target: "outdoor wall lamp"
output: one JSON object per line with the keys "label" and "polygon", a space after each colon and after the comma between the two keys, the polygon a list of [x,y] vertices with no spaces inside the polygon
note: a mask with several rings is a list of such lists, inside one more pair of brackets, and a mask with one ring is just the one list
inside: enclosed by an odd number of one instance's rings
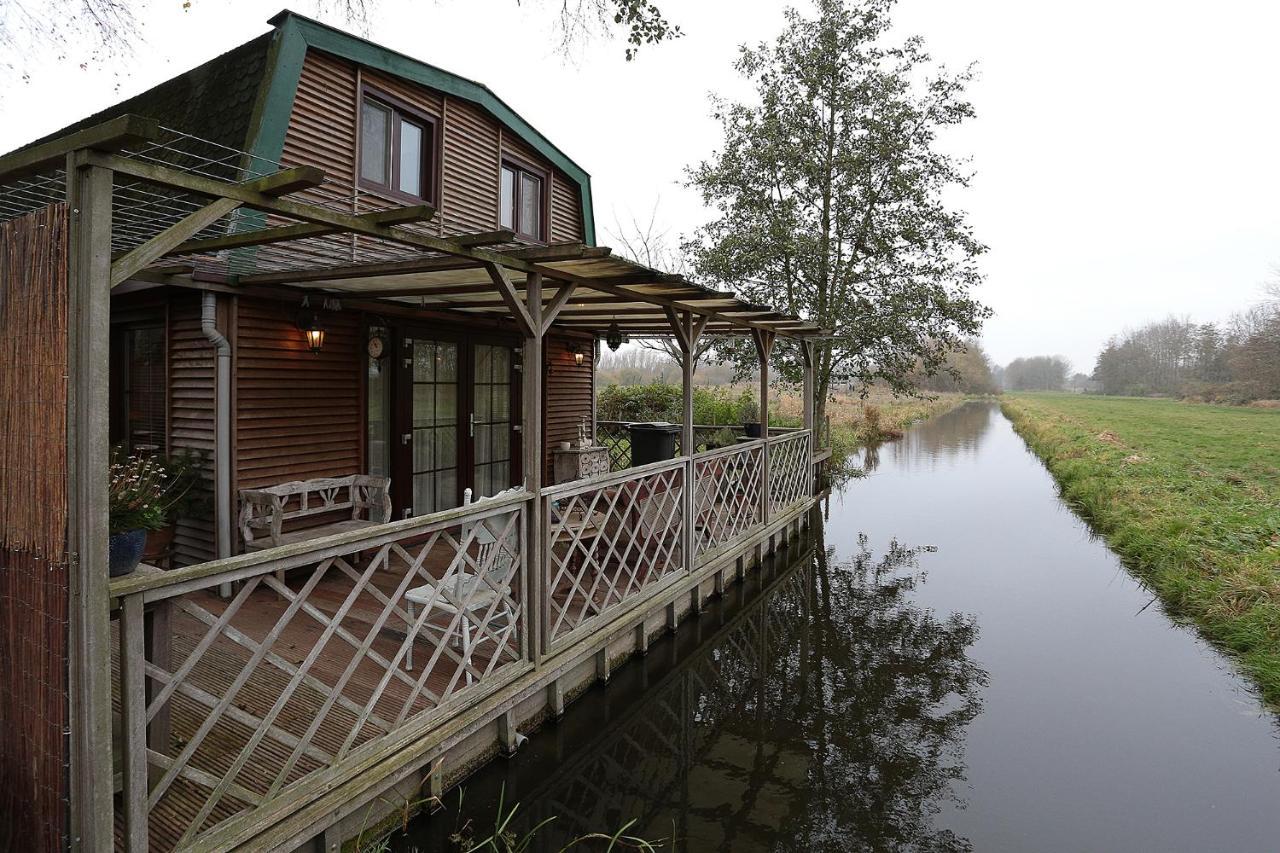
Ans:
{"label": "outdoor wall lamp", "polygon": [[319,354],[323,346],[325,335],[325,330],[317,313],[309,307],[308,299],[304,297],[297,321],[297,327],[303,332],[310,350],[314,354]]}
{"label": "outdoor wall lamp", "polygon": [[568,349],[574,360],[575,366],[581,366],[584,362],[584,354],[578,344],[571,344]]}

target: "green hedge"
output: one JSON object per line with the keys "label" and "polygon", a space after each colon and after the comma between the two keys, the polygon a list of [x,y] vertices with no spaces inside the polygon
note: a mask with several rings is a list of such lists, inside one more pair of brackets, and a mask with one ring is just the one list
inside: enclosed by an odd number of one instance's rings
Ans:
{"label": "green hedge", "polygon": [[[609,385],[598,391],[597,416],[602,421],[665,421],[677,423],[682,420],[682,391],[680,386],[666,383],[652,383],[647,385]],[[743,423],[741,412],[744,401],[754,401],[755,397],[750,391],[744,390],[736,394],[728,387],[703,388],[695,386],[693,396],[694,422],[699,425],[726,425]]]}

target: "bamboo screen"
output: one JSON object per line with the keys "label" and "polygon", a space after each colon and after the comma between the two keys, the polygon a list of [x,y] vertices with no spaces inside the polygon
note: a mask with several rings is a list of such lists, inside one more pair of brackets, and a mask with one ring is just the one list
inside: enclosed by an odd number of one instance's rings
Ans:
{"label": "bamboo screen", "polygon": [[67,206],[55,205],[0,224],[0,850],[63,850],[67,820],[68,757],[68,691],[67,668],[69,615],[68,566],[66,558],[67,492]]}

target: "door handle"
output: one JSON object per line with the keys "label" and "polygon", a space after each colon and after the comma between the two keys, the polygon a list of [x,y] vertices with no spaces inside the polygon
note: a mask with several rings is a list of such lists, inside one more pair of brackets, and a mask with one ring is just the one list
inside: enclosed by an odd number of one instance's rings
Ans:
{"label": "door handle", "polygon": [[474,438],[475,432],[474,430],[475,426],[475,415],[473,411],[469,415],[469,437]]}
{"label": "door handle", "polygon": [[407,433],[402,433],[402,445],[408,445],[412,440],[412,433],[411,432]]}

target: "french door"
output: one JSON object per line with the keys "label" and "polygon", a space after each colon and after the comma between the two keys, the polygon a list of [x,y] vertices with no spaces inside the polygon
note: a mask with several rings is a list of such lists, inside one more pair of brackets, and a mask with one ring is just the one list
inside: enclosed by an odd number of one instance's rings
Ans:
{"label": "french door", "polygon": [[517,421],[518,352],[508,341],[444,334],[437,330],[407,328],[400,330],[394,365],[394,397],[390,473],[397,516],[411,517],[461,506],[465,490],[471,489],[473,498],[492,495],[519,482],[519,425]]}

